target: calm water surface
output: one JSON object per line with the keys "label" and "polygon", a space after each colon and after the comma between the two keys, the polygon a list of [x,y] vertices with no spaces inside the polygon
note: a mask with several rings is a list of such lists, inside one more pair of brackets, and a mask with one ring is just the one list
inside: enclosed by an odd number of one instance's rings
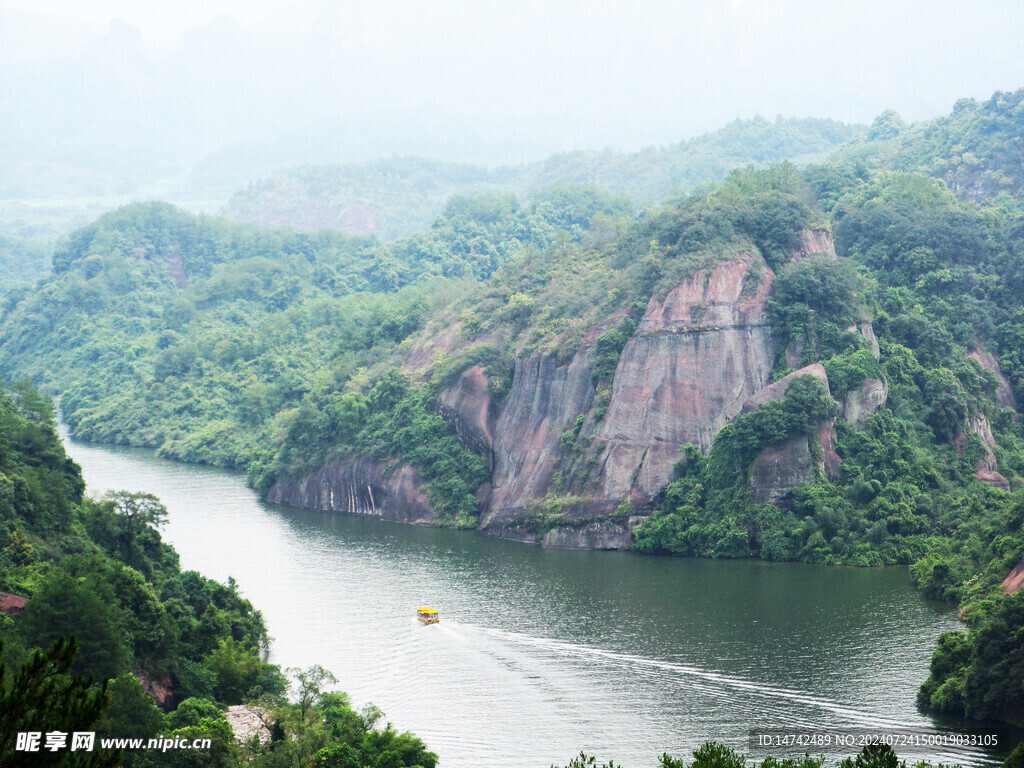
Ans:
{"label": "calm water surface", "polygon": [[[90,490],[125,489],[157,493],[171,514],[163,535],[179,551],[183,567],[223,581],[233,575],[243,592],[262,612],[274,641],[272,661],[288,668],[320,664],[334,673],[358,706],[373,701],[399,730],[410,730],[424,739],[446,768],[562,765],[582,749],[631,768],[654,766],[663,750],[681,756],[711,737],[746,751],[751,728],[924,727],[933,722],[917,711],[913,701],[938,634],[959,624],[947,608],[925,601],[911,589],[905,569],[826,568],[800,565],[637,557],[627,553],[560,551],[485,538],[473,533],[400,525],[362,517],[315,513],[261,503],[239,474],[160,459],[145,450],[112,448],[67,441],[68,453],[81,465]],[[425,602],[440,610],[441,624],[425,628],[414,619],[415,607]],[[982,765],[995,757],[976,751],[965,762]]]}

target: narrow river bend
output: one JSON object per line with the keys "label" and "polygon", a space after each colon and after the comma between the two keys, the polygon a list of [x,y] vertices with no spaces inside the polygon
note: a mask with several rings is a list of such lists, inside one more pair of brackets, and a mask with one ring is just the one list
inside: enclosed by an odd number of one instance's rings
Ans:
{"label": "narrow river bend", "polygon": [[[785,564],[639,557],[627,553],[560,551],[485,538],[473,533],[399,525],[363,517],[320,514],[261,503],[240,474],[159,459],[149,451],[98,446],[65,440],[69,455],[81,465],[89,491],[123,489],[156,493],[170,510],[164,536],[180,553],[182,566],[223,581],[233,575],[243,593],[262,611],[274,642],[271,660],[285,667],[323,666],[334,673],[357,706],[373,701],[399,730],[412,730],[440,755],[443,768],[542,768],[566,762],[582,749],[630,768],[653,767],[662,751],[681,757],[711,737],[745,751],[750,728],[928,727],[932,723],[913,702],[939,632],[958,626],[949,608],[927,602],[911,589],[905,569],[850,569]],[[415,607],[425,602],[440,610],[441,624],[425,628],[414,619]],[[978,751],[964,762],[980,765],[994,763],[994,757]]]}

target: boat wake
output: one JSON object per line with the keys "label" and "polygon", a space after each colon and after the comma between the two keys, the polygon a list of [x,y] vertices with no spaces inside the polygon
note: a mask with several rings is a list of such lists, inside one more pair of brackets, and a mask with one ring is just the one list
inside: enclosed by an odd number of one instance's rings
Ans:
{"label": "boat wake", "polygon": [[588,662],[613,666],[628,666],[640,671],[654,672],[664,680],[688,681],[687,688],[693,688],[693,681],[702,682],[701,689],[735,693],[740,692],[756,696],[781,699],[827,711],[858,727],[893,728],[921,728],[922,723],[895,719],[852,707],[837,701],[807,694],[803,691],[760,683],[733,675],[723,674],[695,666],[655,659],[568,642],[538,637],[492,628],[474,628],[483,634],[504,642],[523,647],[530,647],[561,656],[574,657]]}

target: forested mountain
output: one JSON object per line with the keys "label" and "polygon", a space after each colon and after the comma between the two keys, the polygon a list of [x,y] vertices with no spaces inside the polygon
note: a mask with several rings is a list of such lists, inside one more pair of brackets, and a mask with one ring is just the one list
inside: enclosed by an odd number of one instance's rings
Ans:
{"label": "forested mountain", "polygon": [[864,135],[841,150],[837,155],[847,161],[860,159],[873,168],[919,172],[941,178],[959,200],[984,201],[1005,193],[1019,197],[1024,187],[1024,140],[1020,128],[1024,113],[1024,90],[1013,92],[996,92],[990,100],[961,99],[955,104],[951,114],[913,125],[906,125],[895,111],[888,111],[879,116]]}
{"label": "forested mountain", "polygon": [[534,189],[569,183],[594,183],[611,192],[628,194],[641,205],[662,201],[671,193],[687,193],[704,184],[720,181],[731,169],[749,164],[763,165],[780,159],[806,160],[819,158],[858,135],[862,128],[822,119],[736,120],[723,128],[686,141],[633,153],[581,151],[559,154],[538,162],[503,168],[490,168],[407,157],[343,166],[309,166],[281,172],[234,195],[225,211],[230,218],[274,226],[286,225],[305,230],[336,228],[356,234],[376,233],[388,240],[428,228],[451,195],[504,189],[528,198]]}
{"label": "forested mountain", "polygon": [[[1000,584],[1023,557],[1024,434],[1017,412],[1024,390],[1024,207],[1010,173],[1024,119],[1018,93],[967,106],[929,127],[905,128],[891,114],[876,121],[866,143],[849,145],[825,164],[740,169],[691,196],[637,212],[628,198],[591,183],[542,186],[526,197],[495,191],[452,197],[429,230],[391,242],[322,231],[313,235],[189,215],[163,203],[137,204],[109,214],[62,243],[53,254],[54,275],[35,288],[12,290],[1,306],[0,372],[31,377],[60,400],[69,427],[82,438],[151,446],[174,458],[247,468],[252,483],[274,501],[460,527],[556,546],[630,547],[641,552],[861,565],[906,564],[926,595],[961,603],[969,633],[944,635],[921,699],[927,707],[973,717],[1017,717],[1024,709],[1024,659],[1019,641],[1024,590],[1006,596]],[[969,176],[937,160],[949,145],[972,157]]]}

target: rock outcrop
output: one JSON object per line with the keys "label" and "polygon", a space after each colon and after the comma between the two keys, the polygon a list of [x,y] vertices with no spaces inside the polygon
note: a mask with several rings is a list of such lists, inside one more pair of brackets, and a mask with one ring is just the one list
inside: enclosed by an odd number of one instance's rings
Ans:
{"label": "rock outcrop", "polygon": [[795,253],[791,256],[790,261],[795,262],[813,254],[822,254],[834,259],[837,258],[832,234],[830,230],[822,229],[812,230],[808,229],[801,232],[799,244]]}
{"label": "rock outcrop", "polygon": [[1002,372],[998,360],[990,353],[975,347],[969,350],[968,355],[975,360],[984,368],[992,372],[998,381],[997,392],[997,402],[1001,408],[1017,409],[1017,403],[1011,384]]}
{"label": "rock outcrop", "polygon": [[668,482],[683,445],[690,443],[707,452],[716,432],[738,414],[744,402],[766,384],[774,360],[765,306],[774,273],[760,259],[741,253],[734,259],[696,272],[662,298],[652,297],[633,337],[625,345],[616,368],[609,405],[593,441],[606,447],[595,457],[598,463],[587,484],[588,493],[600,499],[649,499]]}
{"label": "rock outcrop", "polygon": [[251,742],[254,738],[260,744],[267,744],[271,739],[271,733],[265,723],[268,713],[252,706],[246,705],[231,705],[225,712],[225,718],[230,726],[236,741],[243,744]]}
{"label": "rock outcrop", "polygon": [[969,433],[975,435],[981,442],[984,452],[975,465],[975,479],[1006,491],[1010,489],[1008,480],[998,471],[997,460],[992,449],[997,445],[991,430],[991,425],[984,413],[976,412],[968,415],[965,427],[957,437],[955,443],[959,452],[963,450],[961,443],[965,434]]}
{"label": "rock outcrop", "polygon": [[265,495],[268,501],[304,508],[369,515],[402,522],[427,523],[434,519],[434,511],[421,487],[416,469],[410,465],[395,465],[377,461],[355,460],[346,462],[328,464],[310,473],[296,478],[280,477]]}
{"label": "rock outcrop", "polygon": [[881,410],[886,403],[888,392],[888,386],[885,381],[875,378],[866,378],[858,388],[852,389],[845,394],[842,403],[842,414],[844,419],[856,429],[861,429],[868,418]]}
{"label": "rock outcrop", "polygon": [[23,610],[28,601],[27,597],[18,595],[11,593],[0,591],[0,613],[7,615],[14,615]]}
{"label": "rock outcrop", "polygon": [[589,348],[584,348],[566,365],[558,365],[555,355],[543,354],[516,361],[511,390],[497,419],[495,431],[493,487],[490,499],[490,510],[484,521],[486,528],[497,528],[524,517],[530,505],[548,494],[562,452],[561,437],[592,404],[594,392],[591,376],[593,364]]}
{"label": "rock outcrop", "polygon": [[[750,468],[750,482],[753,500],[758,504],[771,503],[783,503],[796,486],[813,482],[820,476],[837,479],[840,471],[840,460],[833,447],[833,419],[824,420],[810,439],[805,435],[795,435],[781,444],[767,448],[756,457]],[[742,412],[749,412],[768,402],[782,400],[789,386],[795,378],[804,375],[811,375],[821,380],[828,391],[828,380],[824,367],[820,364],[812,364],[791,373],[757,392],[744,403]],[[809,440],[817,440],[821,459],[815,459]]]}
{"label": "rock outcrop", "polygon": [[[765,307],[775,275],[760,256],[739,251],[730,258],[695,272],[664,295],[652,295],[633,335],[621,351],[609,388],[594,389],[595,339],[619,320],[622,311],[589,328],[576,354],[568,362],[549,351],[516,360],[510,392],[497,409],[482,366],[472,366],[438,396],[438,410],[453,426],[462,443],[491,462],[491,482],[478,490],[484,533],[558,547],[627,548],[632,530],[671,478],[683,446],[690,443],[707,453],[717,432],[744,410],[781,397],[794,377],[811,373],[828,385],[824,367],[812,364],[771,385],[768,381],[776,353]],[[412,522],[432,521],[434,514],[411,465],[393,467],[380,462],[354,461],[329,465],[299,479],[280,478],[267,495],[269,500],[304,507],[353,512]],[[796,485],[839,474],[839,459],[832,447],[832,420],[827,420],[811,437],[797,436],[762,453],[753,464],[751,481],[756,501],[782,501]],[[402,367],[426,376],[437,354],[451,354],[460,342],[458,332],[449,329],[412,349]],[[857,424],[884,404],[885,386],[866,384],[843,404],[847,417]],[[835,257],[830,232],[805,232],[794,259],[820,252]],[[859,330],[871,343],[875,338],[868,323]],[[629,523],[622,522],[624,508],[633,511]]]}
{"label": "rock outcrop", "polygon": [[1002,588],[1007,594],[1011,594],[1024,587],[1024,559],[1022,559],[1006,578],[1002,583]]}
{"label": "rock outcrop", "polygon": [[796,486],[812,482],[816,479],[815,462],[812,457],[808,440],[805,435],[798,435],[777,446],[770,447],[759,454],[750,467],[750,485],[754,502],[760,504],[771,503],[782,504]]}
{"label": "rock outcrop", "polygon": [[550,530],[539,541],[544,547],[582,549],[618,550],[628,549],[631,541],[632,531],[639,523],[623,525],[609,521],[596,521],[577,526],[559,526]]}
{"label": "rock outcrop", "polygon": [[439,394],[438,409],[441,415],[452,423],[461,442],[473,451],[487,460],[490,468],[494,469],[494,460],[493,456],[495,415],[492,400],[483,366],[475,365],[465,371],[454,385],[445,389]]}
{"label": "rock outcrop", "polygon": [[166,710],[171,709],[174,703],[174,694],[171,675],[167,674],[155,679],[145,668],[137,670],[136,675],[143,688],[153,699],[158,706]]}
{"label": "rock outcrop", "polygon": [[827,375],[823,365],[819,363],[814,363],[791,373],[757,391],[744,402],[741,408],[741,413],[748,413],[762,405],[772,401],[779,401],[783,399],[786,391],[795,379],[804,375],[811,375],[820,380],[828,391],[829,385]]}

